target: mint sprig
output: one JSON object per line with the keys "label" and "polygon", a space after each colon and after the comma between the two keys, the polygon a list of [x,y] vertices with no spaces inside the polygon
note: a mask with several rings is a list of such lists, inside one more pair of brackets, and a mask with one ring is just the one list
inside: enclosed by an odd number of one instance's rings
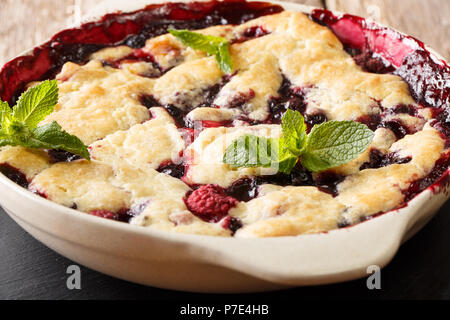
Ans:
{"label": "mint sprig", "polygon": [[313,172],[318,172],[342,165],[354,159],[364,152],[373,140],[374,134],[366,125],[353,121],[331,121],[314,126],[308,135],[306,131],[306,125],[303,117],[299,112],[288,109],[282,120],[283,137],[276,139],[246,135],[238,138],[228,147],[223,158],[223,162],[230,165],[234,168],[243,167],[266,167],[277,168],[279,172],[289,174],[296,165],[300,159],[303,167]]}
{"label": "mint sprig", "polygon": [[64,150],[80,156],[89,160],[90,156],[87,147],[79,138],[64,131],[58,123],[54,121],[48,124],[38,127],[38,124],[54,111],[54,108],[58,101],[58,89],[56,80],[51,81],[47,80],[34,87],[27,90],[19,99],[16,106],[11,110],[7,102],[0,101],[0,146],[22,146],[32,148]]}
{"label": "mint sprig", "polygon": [[274,139],[259,137],[252,135],[244,135],[236,139],[227,150],[224,156],[224,162],[230,164],[233,168],[244,167],[252,167],[256,164],[260,167],[270,167],[274,161],[278,161],[278,141]]}
{"label": "mint sprig", "polygon": [[315,172],[342,165],[356,158],[367,149],[373,139],[374,134],[366,125],[352,121],[330,121],[314,127],[308,136],[303,152],[301,156],[302,165],[311,171]]}
{"label": "mint sprig", "polygon": [[185,45],[194,49],[206,52],[209,55],[214,55],[219,66],[221,70],[225,73],[231,73],[233,68],[230,53],[230,44],[228,40],[224,38],[192,32],[187,30],[179,30],[169,29],[169,32],[179,40]]}

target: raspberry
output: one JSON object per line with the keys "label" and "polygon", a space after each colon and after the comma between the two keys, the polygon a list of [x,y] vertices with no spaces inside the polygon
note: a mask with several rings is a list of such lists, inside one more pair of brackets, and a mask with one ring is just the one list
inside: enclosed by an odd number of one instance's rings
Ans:
{"label": "raspberry", "polygon": [[95,211],[91,211],[90,214],[96,216],[107,219],[114,220],[120,220],[117,218],[119,218],[117,214],[111,212],[106,210],[93,210]]}
{"label": "raspberry", "polygon": [[209,184],[211,185],[205,185],[189,194],[185,200],[185,202],[189,210],[195,215],[205,221],[214,223],[218,222],[226,216],[229,210],[238,204],[238,200],[226,194],[223,188],[219,186]]}

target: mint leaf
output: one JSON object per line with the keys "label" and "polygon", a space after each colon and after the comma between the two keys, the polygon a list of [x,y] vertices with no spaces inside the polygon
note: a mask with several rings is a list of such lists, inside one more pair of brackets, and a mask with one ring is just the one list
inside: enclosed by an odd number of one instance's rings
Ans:
{"label": "mint leaf", "polygon": [[218,49],[218,54],[216,54],[216,60],[220,68],[223,72],[228,74],[233,72],[232,71],[232,63],[230,53],[230,45],[228,41],[226,42],[220,43]]}
{"label": "mint leaf", "polygon": [[0,100],[0,130],[6,126],[7,126],[12,115],[12,111],[7,102],[4,102]]}
{"label": "mint leaf", "polygon": [[0,133],[0,147],[7,146],[17,146],[22,145],[21,141],[18,139],[14,137],[9,136],[2,133]]}
{"label": "mint leaf", "polygon": [[29,148],[65,150],[89,160],[90,156],[88,149],[80,139],[73,135],[71,135],[62,129],[57,122],[54,121],[50,123],[36,128],[28,135],[21,134],[7,135],[0,133],[0,146],[4,146],[8,145],[13,146],[21,146]]}
{"label": "mint leaf", "polygon": [[17,105],[14,109],[13,114],[14,118],[24,123],[31,129],[33,129],[51,113],[54,111],[54,107],[58,101],[58,89],[56,80],[51,81],[47,80],[34,87],[27,90],[19,99]]}
{"label": "mint leaf", "polygon": [[360,154],[365,151],[372,141],[374,134],[366,125],[352,121],[331,121],[313,127],[313,128],[307,139],[305,148],[301,158],[302,165],[309,170],[315,172],[323,171],[333,167],[342,165],[354,159]]}
{"label": "mint leaf", "polygon": [[204,51],[211,55],[214,55],[219,52],[218,48],[221,44],[228,41],[224,38],[207,35],[200,34],[200,33],[193,32],[186,30],[179,30],[169,29],[168,31],[185,45],[192,48],[196,50]]}
{"label": "mint leaf", "polygon": [[279,146],[278,139],[274,139],[254,136],[255,135],[244,135],[235,140],[226,150],[223,158],[223,162],[230,165],[234,168],[243,167],[262,167],[266,168],[271,167],[278,162]]}
{"label": "mint leaf", "polygon": [[282,125],[283,136],[279,139],[271,139],[247,135],[242,136],[237,139],[228,147],[224,156],[223,162],[229,164],[235,168],[242,167],[266,167],[277,168],[279,172],[289,174],[297,164],[300,156],[302,166],[313,172],[320,172],[346,163],[354,159],[360,154],[365,151],[372,141],[374,134],[366,125],[352,121],[333,121],[314,126],[310,134],[306,134],[306,125],[303,117],[299,112],[288,109],[282,120]]}
{"label": "mint leaf", "polygon": [[306,138],[306,130],[307,128],[303,117],[300,112],[294,111],[288,108],[285,114],[282,119],[282,123],[281,125],[283,133],[283,146],[289,149],[293,154],[300,155],[301,150],[305,144]]}
{"label": "mint leaf", "polygon": [[209,55],[215,55],[218,64],[221,70],[225,73],[231,73],[233,68],[230,53],[230,44],[228,40],[224,38],[192,32],[187,30],[177,30],[169,29],[169,32],[179,40],[185,45],[194,49],[206,52]]}
{"label": "mint leaf", "polygon": [[80,156],[89,160],[90,156],[87,147],[79,138],[64,131],[59,124],[55,121],[39,127],[36,126],[49,115],[53,111],[58,99],[58,90],[57,83],[54,79],[53,81],[45,81],[38,85],[29,89],[20,97],[17,105],[11,110],[6,102],[0,102],[0,146],[22,146],[30,148],[51,149],[64,150]]}
{"label": "mint leaf", "polygon": [[[278,166],[278,171],[284,173],[289,174],[296,165],[298,161],[299,157],[299,153],[292,153],[291,148],[287,147],[285,141],[284,137],[282,137],[279,141],[279,149],[278,147],[279,152],[278,157],[274,159],[274,162],[276,162]],[[273,168],[276,165],[272,165]]]}
{"label": "mint leaf", "polygon": [[280,139],[268,138],[249,135],[244,135],[235,140],[227,149],[224,155],[223,162],[230,165],[234,168],[245,167],[243,168],[254,167],[273,168],[280,172],[289,173],[295,166],[298,161],[298,155],[293,154],[289,149],[283,147]]}
{"label": "mint leaf", "polygon": [[30,147],[39,148],[62,150],[67,151],[80,156],[84,158],[89,160],[90,156],[89,152],[87,148],[81,140],[77,137],[68,133],[62,129],[60,125],[55,121],[42,126],[40,126],[33,130],[33,134],[28,143]]}

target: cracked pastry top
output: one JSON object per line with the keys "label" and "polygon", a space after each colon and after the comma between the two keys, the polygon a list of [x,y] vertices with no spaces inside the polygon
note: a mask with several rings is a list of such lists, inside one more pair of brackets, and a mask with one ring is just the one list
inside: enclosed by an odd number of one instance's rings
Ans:
{"label": "cracked pastry top", "polygon": [[[400,207],[439,178],[448,168],[449,142],[449,74],[447,66],[442,65],[431,70],[445,80],[438,93],[431,82],[416,85],[420,78],[414,68],[421,63],[422,51],[413,52],[400,62],[370,51],[367,46],[358,48],[339,36],[339,30],[332,27],[337,18],[322,10],[309,15],[297,12],[275,10],[241,23],[186,23],[189,28],[203,34],[224,37],[230,41],[234,74],[223,74],[213,57],[185,46],[167,32],[140,33],[141,43],[136,45],[134,37],[113,45],[90,46],[90,51],[82,61],[66,59],[58,72],[59,103],[42,124],[56,120],[66,131],[79,137],[89,148],[92,162],[58,150],[32,150],[21,147],[2,147],[0,154],[1,171],[16,182],[51,201],[91,214],[153,229],[214,236],[257,237],[290,236],[322,232],[352,225]],[[310,131],[313,125],[332,120],[353,120],[367,124],[376,134],[369,148],[356,159],[344,165],[319,173],[311,173],[299,165],[288,175],[262,168],[233,168],[222,161],[225,150],[233,140],[245,133],[274,138],[281,136],[280,119],[288,108],[303,113]]]}

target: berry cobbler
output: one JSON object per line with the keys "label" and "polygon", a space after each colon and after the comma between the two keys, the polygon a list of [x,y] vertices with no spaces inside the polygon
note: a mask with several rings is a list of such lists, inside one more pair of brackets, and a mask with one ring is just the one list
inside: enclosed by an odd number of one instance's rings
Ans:
{"label": "berry cobbler", "polygon": [[[445,187],[448,182],[450,135],[450,67],[428,51],[421,42],[360,18],[348,15],[336,16],[327,10],[317,9],[308,14],[288,11],[269,3],[235,0],[151,5],[137,12],[109,14],[98,21],[59,33],[49,42],[35,49],[32,55],[18,58],[7,64],[0,73],[0,92],[2,100],[14,104],[25,90],[46,79],[57,79],[59,98],[54,110],[39,125],[46,125],[54,121],[89,147],[90,161],[64,150],[32,149],[20,146],[4,146],[0,153],[0,171],[23,187],[51,201],[95,216],[155,229],[184,233],[231,237],[273,237],[317,233],[350,226],[384,213],[407,205],[408,201],[430,186]],[[321,171],[311,171],[299,160],[288,173],[261,166],[234,167],[222,160],[227,149],[237,138],[248,135],[277,139],[283,135],[282,120],[288,109],[303,115],[307,134],[312,133],[314,127],[331,121],[352,121],[366,125],[374,134],[369,147],[350,162]],[[214,55],[186,45],[168,30],[190,30],[201,35],[219,37],[228,41],[232,72],[225,72]]]}

